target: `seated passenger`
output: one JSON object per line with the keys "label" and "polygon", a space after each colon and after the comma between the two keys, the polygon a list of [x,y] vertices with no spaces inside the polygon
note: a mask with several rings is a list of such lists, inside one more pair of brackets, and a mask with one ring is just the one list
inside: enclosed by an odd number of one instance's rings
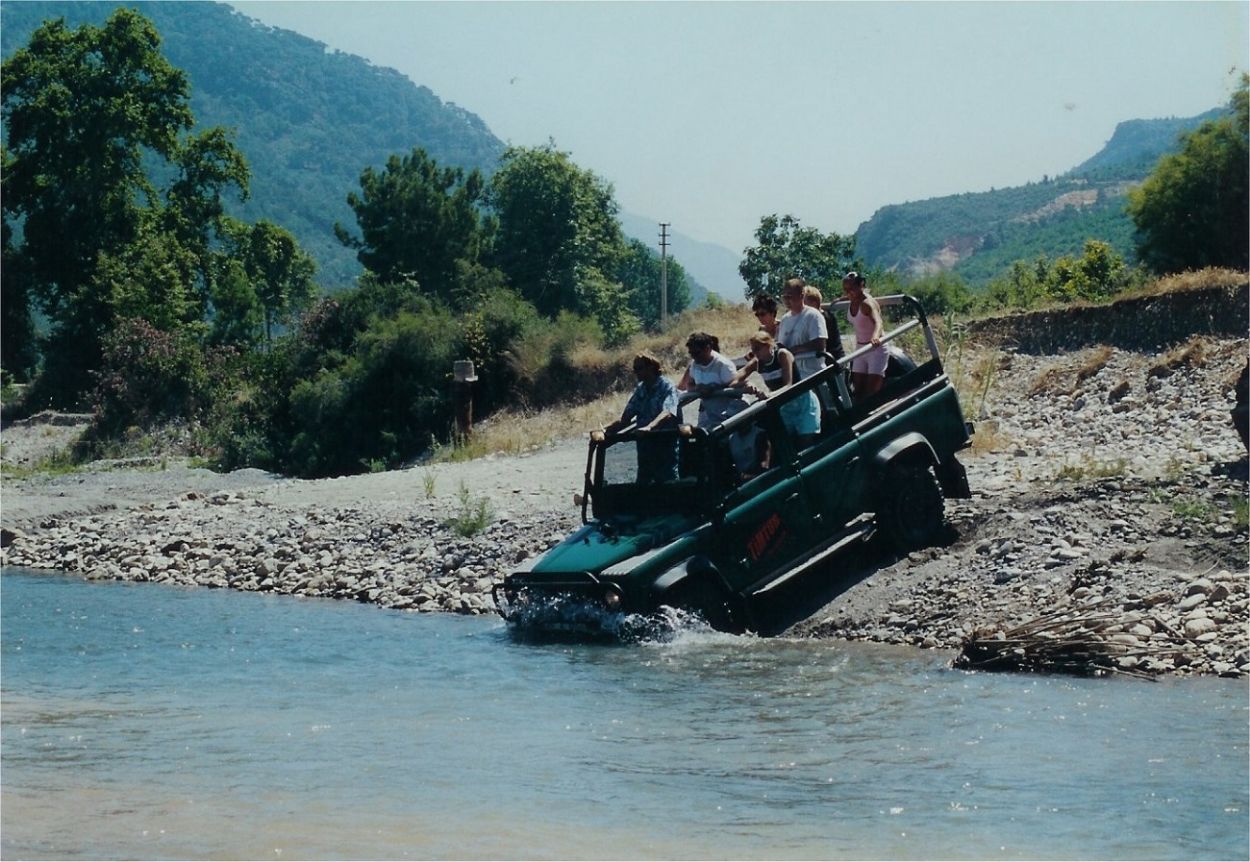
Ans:
{"label": "seated passenger", "polygon": [[778,303],[772,296],[762,295],[755,298],[752,304],[752,311],[758,322],[761,329],[776,339],[778,327]]}
{"label": "seated passenger", "polygon": [[[756,297],[752,303],[752,311],[759,325],[759,329],[776,338],[779,326],[778,315],[778,303],[773,297],[766,295],[761,295]],[[744,355],[735,360],[735,365],[739,369],[754,357],[749,349]]]}
{"label": "seated passenger", "polygon": [[[610,436],[633,422],[640,432],[674,429],[681,424],[681,411],[675,386],[662,375],[659,359],[643,351],[633,359],[633,370],[639,381],[619,419],[602,428],[604,434]],[[637,480],[639,484],[669,481],[677,478],[677,455],[678,437],[674,434],[636,440],[638,465]]]}
{"label": "seated passenger", "polygon": [[[766,397],[767,393],[744,383],[753,372],[759,373],[769,391],[776,391],[795,382],[794,372],[795,362],[793,355],[786,348],[777,346],[773,338],[764,332],[759,332],[750,338],[752,358],[735,376],[732,385],[742,387],[747,391],[759,397]],[[788,432],[796,437],[800,448],[809,444],[820,429],[820,408],[815,394],[809,391],[781,407],[779,413]]]}
{"label": "seated passenger", "polygon": [[736,428],[728,439],[729,452],[737,475],[737,481],[741,483],[757,476],[769,469],[771,458],[771,444],[765,432],[757,425],[753,423]]}
{"label": "seated passenger", "polygon": [[713,394],[728,387],[735,374],[735,364],[717,351],[718,341],[714,336],[701,332],[695,332],[687,340],[687,348],[692,360],[677,387],[681,391],[695,392],[701,396],[698,423],[698,427],[708,429],[715,427],[740,407],[740,396],[736,394]]}

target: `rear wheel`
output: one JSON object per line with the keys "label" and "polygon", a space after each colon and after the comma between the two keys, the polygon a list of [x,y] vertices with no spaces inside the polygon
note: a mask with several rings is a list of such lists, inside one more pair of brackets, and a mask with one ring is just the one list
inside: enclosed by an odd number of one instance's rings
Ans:
{"label": "rear wheel", "polygon": [[944,522],[944,495],[931,467],[919,464],[905,464],[892,467],[885,475],[882,490],[882,500],[877,515],[878,525],[896,550],[903,553],[933,544],[939,539]]}

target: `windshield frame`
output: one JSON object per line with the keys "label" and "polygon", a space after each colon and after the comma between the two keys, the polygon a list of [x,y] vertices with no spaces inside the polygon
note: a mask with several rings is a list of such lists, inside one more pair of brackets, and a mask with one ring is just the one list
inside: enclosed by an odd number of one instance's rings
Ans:
{"label": "windshield frame", "polygon": [[[710,457],[710,438],[705,430],[687,426],[651,431],[628,430],[599,440],[591,439],[587,466],[585,492],[583,500],[583,522],[589,522],[589,515],[598,520],[684,513],[705,513],[711,509],[710,490],[713,486],[715,465]],[[652,441],[672,437],[681,449],[677,456],[679,474],[674,480],[649,483],[627,482],[609,483],[605,478],[605,468],[609,460],[609,449],[643,441]]]}

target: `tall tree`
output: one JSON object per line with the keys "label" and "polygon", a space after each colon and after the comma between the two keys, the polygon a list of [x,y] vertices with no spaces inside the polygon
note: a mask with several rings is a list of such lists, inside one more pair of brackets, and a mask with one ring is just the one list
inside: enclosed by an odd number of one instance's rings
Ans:
{"label": "tall tree", "polygon": [[21,261],[14,251],[11,226],[6,220],[0,227],[2,246],[0,253],[0,340],[0,367],[19,380],[28,380],[34,369],[37,359],[34,329],[28,292],[28,280],[21,266]]}
{"label": "tall tree", "polygon": [[[157,303],[165,289],[156,284],[118,285],[127,278],[123,261],[143,260],[147,274],[178,272],[185,283],[195,268],[195,250],[185,241],[201,229],[200,217],[181,205],[196,196],[174,186],[169,209],[190,220],[183,236],[169,234],[162,199],[145,172],[145,161],[153,156],[191,176],[201,200],[226,182],[238,182],[241,159],[221,134],[209,133],[184,145],[182,136],[193,125],[186,76],[161,55],[159,34],[144,16],[125,8],[114,11],[102,28],[86,25],[70,31],[62,19],[41,25],[28,44],[3,64],[0,79],[8,155],[3,204],[4,221],[20,227],[21,242],[14,249],[32,292],[51,321],[45,381],[55,401],[70,402],[90,384],[89,371],[99,365],[102,338],[117,317],[116,299],[132,304],[146,295]],[[148,316],[169,315],[170,309],[153,306],[125,309]],[[224,173],[200,170],[215,158],[227,166]]]}
{"label": "tall tree", "polygon": [[602,290],[586,288],[592,283],[599,286],[613,274],[626,251],[611,185],[588,170],[580,168],[551,142],[538,148],[510,147],[501,158],[501,166],[492,179],[489,200],[498,217],[496,260],[513,287],[548,317],[566,309],[590,314],[603,300]]}
{"label": "tall tree", "polygon": [[185,274],[189,282],[194,283],[200,317],[207,311],[213,291],[213,279],[220,268],[221,251],[217,250],[219,242],[238,230],[238,224],[224,213],[223,192],[232,187],[237,190],[241,199],[247,199],[250,173],[246,160],[223,129],[214,127],[180,142],[172,157],[178,174],[165,194],[165,205],[161,214],[162,227],[187,249],[193,262],[193,270]]}
{"label": "tall tree", "polygon": [[240,261],[263,310],[265,341],[272,341],[272,331],[275,324],[289,320],[291,316],[306,306],[317,293],[313,279],[316,269],[315,261],[303,250],[290,232],[268,221],[262,220],[247,229],[240,237]]}
{"label": "tall tree", "polygon": [[1250,262],[1250,103],[1248,96],[1249,76],[1243,74],[1239,87],[1230,101],[1230,115],[1205,123],[1183,137],[1182,151],[1162,158],[1149,178],[1130,197],[1129,210],[1138,230],[1138,257],[1156,272],[1173,272],[1210,266],[1224,266],[1245,270]]}
{"label": "tall tree", "polygon": [[779,296],[785,280],[791,277],[801,277],[827,291],[840,284],[841,277],[846,271],[855,267],[855,236],[839,236],[835,233],[823,234],[814,228],[803,227],[797,218],[791,215],[779,216],[772,214],[762,218],[755,234],[757,245],[746,249],[738,270],[747,284],[747,298],[753,298],[762,295]]}
{"label": "tall tree", "polygon": [[662,281],[667,283],[667,309],[670,314],[678,314],[690,305],[691,293],[688,278],[684,269],[676,259],[670,257],[667,262],[667,279],[663,279],[661,258],[656,251],[640,240],[630,239],[627,244],[627,251],[616,273],[616,278],[627,290],[629,307],[646,329],[653,330],[659,328],[662,308],[661,295]]}
{"label": "tall tree", "polygon": [[347,246],[356,249],[359,262],[386,283],[414,279],[425,293],[448,301],[455,293],[458,262],[476,263],[489,236],[490,224],[482,220],[478,207],[486,185],[477,169],[465,174],[461,169],[440,167],[424,150],[417,148],[408,157],[391,156],[381,173],[368,166],[360,176],[361,193],[351,192],[346,199],[356,214],[361,236],[353,236],[340,223],[335,225],[336,236]]}

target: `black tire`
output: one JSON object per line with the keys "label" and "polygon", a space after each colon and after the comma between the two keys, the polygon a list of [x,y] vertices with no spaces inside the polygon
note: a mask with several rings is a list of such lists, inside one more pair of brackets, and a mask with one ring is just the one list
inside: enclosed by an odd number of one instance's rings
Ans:
{"label": "black tire", "polygon": [[713,628],[719,631],[731,633],[738,633],[742,630],[737,621],[731,596],[712,573],[704,573],[695,576],[676,587],[665,596],[663,604],[697,615]]}
{"label": "black tire", "polygon": [[878,526],[897,552],[904,553],[934,544],[940,538],[945,521],[943,492],[930,466],[918,464],[905,464],[891,467],[885,474],[882,490],[882,500],[877,513]]}

